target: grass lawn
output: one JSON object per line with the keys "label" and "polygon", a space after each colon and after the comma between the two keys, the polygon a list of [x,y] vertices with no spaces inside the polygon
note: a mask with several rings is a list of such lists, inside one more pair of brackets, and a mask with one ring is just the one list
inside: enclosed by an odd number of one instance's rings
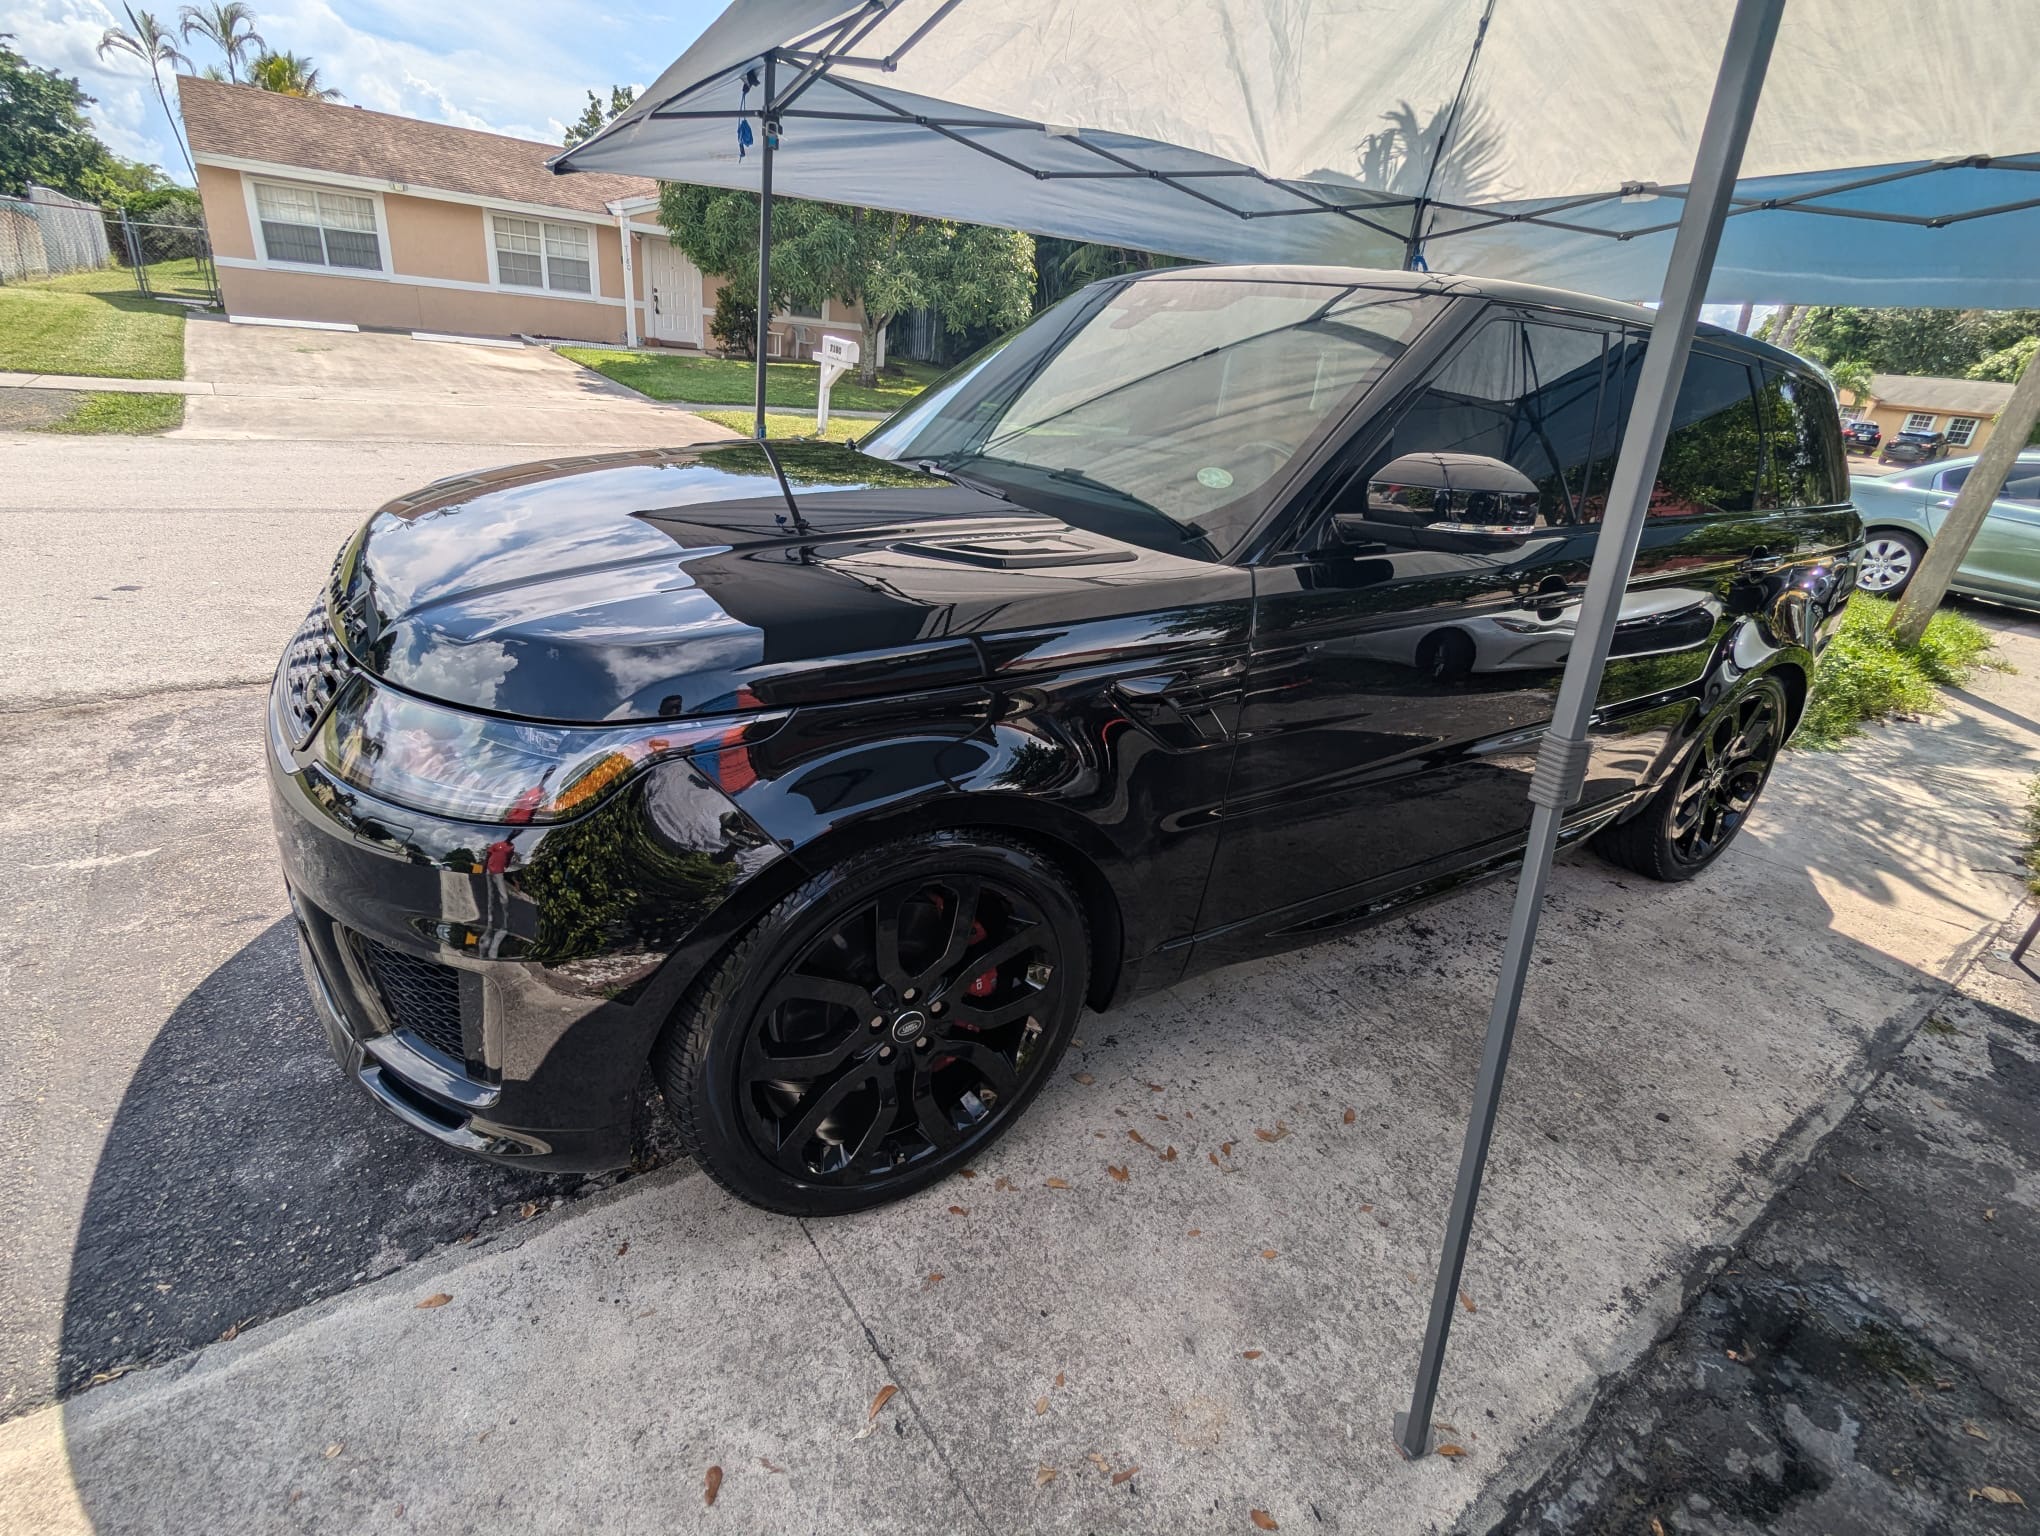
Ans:
{"label": "grass lawn", "polygon": [[[814,435],[814,419],[812,415],[781,414],[767,411],[766,422],[768,438],[774,440],[803,438],[812,439]],[[704,419],[749,437],[755,424],[752,410],[705,410],[696,413]],[[832,416],[823,440],[834,442],[847,442],[868,432],[878,424],[870,420]]]}
{"label": "grass lawn", "polygon": [[184,409],[184,396],[175,394],[108,393],[82,393],[75,408],[62,418],[34,430],[66,434],[151,434],[166,431],[181,425]]}
{"label": "grass lawn", "polygon": [[1818,662],[1808,707],[1794,744],[1818,749],[1835,747],[1860,732],[1862,722],[1935,712],[1941,706],[1940,686],[1960,686],[1979,669],[2000,666],[1989,632],[1964,613],[1944,607],[1933,616],[1918,647],[1900,647],[1888,631],[1896,603],[1858,593],[1850,599],[1841,627]]}
{"label": "grass lawn", "polygon": [[183,308],[144,300],[135,295],[131,275],[122,269],[70,274],[43,282],[0,286],[0,371],[65,374],[141,379],[183,377]]}
{"label": "grass lawn", "polygon": [[[751,362],[675,354],[637,353],[594,348],[564,347],[557,349],[563,355],[655,400],[737,405],[750,404],[755,398],[755,372]],[[838,381],[831,391],[832,408],[887,411],[912,400],[943,371],[934,365],[904,361],[905,375],[881,374],[875,388],[859,387],[851,374]],[[767,372],[767,406],[814,409],[820,369],[812,363],[770,362]]]}

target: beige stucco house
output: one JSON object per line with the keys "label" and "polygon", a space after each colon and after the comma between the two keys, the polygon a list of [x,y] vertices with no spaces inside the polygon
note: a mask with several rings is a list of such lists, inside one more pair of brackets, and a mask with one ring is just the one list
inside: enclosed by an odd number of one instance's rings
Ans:
{"label": "beige stucco house", "polygon": [[[699,273],[656,221],[657,185],[648,179],[596,173],[555,176],[545,165],[559,147],[192,77],[179,77],[179,97],[228,314],[459,335],[557,338],[610,344],[705,349],[719,281]],[[857,310],[831,302],[814,314],[775,316],[769,354],[806,358],[824,334],[859,335]]]}
{"label": "beige stucco house", "polygon": [[2014,388],[2012,384],[1974,380],[1874,373],[1868,398],[1860,401],[1849,391],[1839,392],[1845,419],[1868,419],[1878,424],[1887,443],[1901,431],[1945,433],[1950,454],[1979,452],[1986,443]]}

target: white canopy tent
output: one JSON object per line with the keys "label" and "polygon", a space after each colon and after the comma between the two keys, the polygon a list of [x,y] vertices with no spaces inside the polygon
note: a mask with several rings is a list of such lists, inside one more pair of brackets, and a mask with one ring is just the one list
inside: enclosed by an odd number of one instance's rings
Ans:
{"label": "white canopy tent", "polygon": [[[760,102],[742,81],[777,50],[778,192],[990,223],[1207,259],[1402,266],[1414,252],[1435,269],[1532,280],[1636,300],[1656,297],[1731,6],[1728,0],[1341,0],[1307,5],[1288,0],[737,0],[616,122],[554,164],[745,188],[758,186],[760,149],[740,157],[735,123]],[[2000,307],[2040,304],[2040,4],[1795,0],[1788,9],[1706,297],[1711,300]]]}
{"label": "white canopy tent", "polygon": [[[1624,434],[1569,655],[1529,789],[1532,818],[1409,1411],[1393,1428],[1405,1455],[1424,1455],[1458,1288],[1561,819],[1580,796],[1596,696],[1703,298],[2004,307],[2040,304],[2040,115],[2032,64],[2040,55],[2040,3],[1996,0],[1904,7],[1892,0],[1602,0],[1117,0],[737,0],[625,115],[553,164],[762,190],[761,335],[773,181],[781,193],[985,222],[1215,259],[1445,267],[1660,301]],[[756,415],[764,436],[763,345]]]}

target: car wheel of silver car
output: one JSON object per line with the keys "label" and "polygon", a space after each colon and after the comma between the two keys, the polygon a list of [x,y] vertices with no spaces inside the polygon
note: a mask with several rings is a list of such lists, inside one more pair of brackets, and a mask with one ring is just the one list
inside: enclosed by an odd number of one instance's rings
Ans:
{"label": "car wheel of silver car", "polygon": [[1915,536],[1899,530],[1878,530],[1867,539],[1857,575],[1857,586],[1861,590],[1876,596],[1894,599],[1901,595],[1917,570],[1925,552],[1925,545]]}
{"label": "car wheel of silver car", "polygon": [[1597,834],[1596,847],[1612,861],[1657,880],[1675,882],[1690,879],[1718,858],[1747,822],[1785,740],[1789,718],[1787,695],[1778,678],[1766,675],[1707,717],[1680,763],[1640,813]]}
{"label": "car wheel of silver car", "polygon": [[774,1211],[803,1216],[848,1213],[901,1197],[962,1167],[1008,1127],[1052,1073],[1083,1007],[1090,970],[1090,940],[1081,902],[1056,866],[1032,847],[994,834],[958,830],[924,834],[851,855],[800,886],[757,919],[690,991],[653,1052],[654,1068],[690,1155],[718,1182],[742,1199]]}

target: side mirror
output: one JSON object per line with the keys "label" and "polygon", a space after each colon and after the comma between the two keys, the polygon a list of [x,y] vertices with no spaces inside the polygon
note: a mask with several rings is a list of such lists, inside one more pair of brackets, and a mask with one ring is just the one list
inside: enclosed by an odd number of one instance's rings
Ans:
{"label": "side mirror", "polygon": [[1381,543],[1417,548],[1465,550],[1517,542],[1535,531],[1541,495],[1535,483],[1516,468],[1500,460],[1473,454],[1441,452],[1406,454],[1382,466],[1368,481],[1365,510],[1337,514],[1341,537],[1356,543]]}

